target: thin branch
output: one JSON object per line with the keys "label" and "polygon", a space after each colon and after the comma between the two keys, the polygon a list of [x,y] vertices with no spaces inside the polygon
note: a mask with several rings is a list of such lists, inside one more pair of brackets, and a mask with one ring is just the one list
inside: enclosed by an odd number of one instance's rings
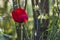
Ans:
{"label": "thin branch", "polygon": [[15,10],[17,7],[17,1],[16,0],[12,0],[13,2],[13,9]]}
{"label": "thin branch", "polygon": [[18,7],[20,7],[20,0],[18,0]]}
{"label": "thin branch", "polygon": [[25,0],[25,5],[24,9],[26,9],[27,4],[27,0]]}

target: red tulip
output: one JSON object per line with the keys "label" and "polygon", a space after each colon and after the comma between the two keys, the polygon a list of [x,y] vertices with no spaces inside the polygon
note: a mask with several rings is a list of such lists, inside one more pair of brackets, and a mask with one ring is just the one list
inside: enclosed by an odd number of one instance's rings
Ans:
{"label": "red tulip", "polygon": [[16,8],[18,9],[12,11],[12,17],[14,20],[15,21],[19,23],[27,22],[28,20],[28,15],[27,15],[25,10],[20,8]]}

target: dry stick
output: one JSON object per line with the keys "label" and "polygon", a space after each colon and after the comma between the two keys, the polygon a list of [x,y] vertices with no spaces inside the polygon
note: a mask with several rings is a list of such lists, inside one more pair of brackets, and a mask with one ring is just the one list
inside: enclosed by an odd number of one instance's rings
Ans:
{"label": "dry stick", "polygon": [[18,0],[18,7],[20,7],[20,0]]}
{"label": "dry stick", "polygon": [[15,10],[17,7],[17,1],[15,0],[13,0],[13,9]]}
{"label": "dry stick", "polygon": [[[16,26],[17,36],[17,40],[21,40],[21,24],[18,25],[20,26]],[[13,0],[13,8],[14,10],[21,4],[17,5],[17,0]],[[15,24],[16,24],[16,23],[15,22]]]}
{"label": "dry stick", "polygon": [[[41,33],[40,28],[41,30],[40,26],[41,28],[41,23],[39,18],[38,20],[38,24],[37,35],[37,40],[40,40]],[[40,9],[40,6],[41,6],[39,1],[41,0],[36,0],[36,5],[37,7],[38,5],[39,9],[36,10],[36,11],[38,15],[36,16],[39,16],[41,12],[39,11]]]}
{"label": "dry stick", "polygon": [[23,24],[23,40],[25,40],[25,35],[26,31],[25,33],[25,28]]}
{"label": "dry stick", "polygon": [[27,0],[25,0],[25,5],[24,9],[26,10],[27,2]]}
{"label": "dry stick", "polygon": [[31,0],[32,2],[33,13],[34,21],[34,40],[38,40],[38,34],[37,36],[38,28],[38,16],[36,15],[38,15],[34,8],[35,7],[34,0]]}
{"label": "dry stick", "polygon": [[16,26],[17,36],[17,40],[21,40],[21,24],[18,26]]}

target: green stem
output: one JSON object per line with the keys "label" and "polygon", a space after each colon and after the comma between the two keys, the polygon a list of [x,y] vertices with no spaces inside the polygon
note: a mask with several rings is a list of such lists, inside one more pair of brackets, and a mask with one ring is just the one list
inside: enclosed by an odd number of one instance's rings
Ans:
{"label": "green stem", "polygon": [[17,40],[21,40],[21,24],[18,26],[16,26],[17,36]]}

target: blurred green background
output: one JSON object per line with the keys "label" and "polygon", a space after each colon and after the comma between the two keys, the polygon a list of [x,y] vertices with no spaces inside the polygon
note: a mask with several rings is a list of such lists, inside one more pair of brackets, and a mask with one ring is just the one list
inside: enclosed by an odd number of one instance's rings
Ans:
{"label": "blurred green background", "polygon": [[[29,36],[27,37],[29,40],[33,40],[35,38],[33,37],[33,29],[34,29],[34,16],[33,15],[34,15],[33,8],[35,9],[35,11],[40,8],[40,9],[42,8],[42,10],[39,10],[40,12],[39,13],[41,14],[38,16],[38,19],[40,19],[40,22],[43,22],[41,21],[42,19],[49,19],[49,23],[48,25],[46,31],[48,31],[47,38],[46,40],[60,40],[60,0],[47,0],[47,1],[50,1],[48,2],[49,3],[49,12],[44,15],[45,11],[44,11],[45,9],[43,9],[43,7],[38,7],[38,6],[35,6],[33,7],[33,5],[32,5],[32,0],[27,0],[26,10],[29,18],[28,22],[25,24],[26,31],[25,31],[27,35]],[[16,40],[17,39],[16,25],[13,19],[12,19],[11,13],[13,9],[13,1],[12,0],[0,0],[0,40]],[[44,32],[41,32],[40,38],[41,40],[44,40],[43,35],[44,35]],[[24,0],[20,0],[21,5],[23,7],[24,6]],[[40,26],[46,25],[42,23]],[[41,0],[37,0],[38,2],[41,2]],[[34,2],[36,2],[36,0]],[[42,6],[40,5],[40,6]],[[42,11],[42,10],[44,10]],[[48,15],[48,14],[50,14]],[[44,1],[44,0],[43,0]],[[43,2],[44,3],[44,2]],[[47,6],[47,5],[46,5]]]}

